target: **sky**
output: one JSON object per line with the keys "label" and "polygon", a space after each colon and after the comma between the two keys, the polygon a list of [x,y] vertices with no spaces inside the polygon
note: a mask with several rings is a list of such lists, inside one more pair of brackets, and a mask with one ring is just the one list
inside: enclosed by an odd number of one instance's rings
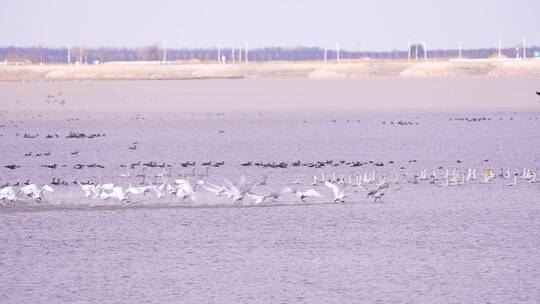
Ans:
{"label": "sky", "polygon": [[299,46],[323,46],[334,47],[338,42],[343,49],[373,51],[384,51],[406,49],[410,38],[412,42],[425,42],[428,49],[456,49],[459,40],[465,48],[496,47],[500,36],[504,46],[515,47],[522,44],[522,39],[527,38],[527,45],[540,45],[540,0],[440,0],[374,0],[370,1],[352,0],[271,0],[267,1],[249,0],[155,0],[149,1],[129,0],[2,0],[0,7],[0,46],[96,46],[133,47],[157,44],[172,48],[187,47],[211,47],[217,45],[224,47],[246,44],[251,48],[270,46],[292,47]]}

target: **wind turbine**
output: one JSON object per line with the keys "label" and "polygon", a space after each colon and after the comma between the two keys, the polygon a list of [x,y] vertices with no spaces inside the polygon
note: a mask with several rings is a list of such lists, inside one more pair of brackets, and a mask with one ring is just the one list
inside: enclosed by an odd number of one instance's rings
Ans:
{"label": "wind turbine", "polygon": [[246,42],[245,45],[245,62],[248,63],[249,63],[249,59],[248,55],[249,53],[248,46],[248,42]]}
{"label": "wind turbine", "polygon": [[336,60],[338,64],[340,61],[340,44],[338,43],[336,43]]}
{"label": "wind turbine", "polygon": [[526,38],[524,38],[522,39],[523,43],[523,60],[526,60]]}
{"label": "wind turbine", "polygon": [[238,47],[238,62],[241,63],[242,63],[242,50],[243,48],[241,44],[239,44]]}
{"label": "wind turbine", "polygon": [[163,54],[163,59],[162,64],[164,64],[165,65],[167,61],[167,43],[165,40],[163,43],[164,47]]}
{"label": "wind turbine", "polygon": [[325,41],[324,48],[324,52],[323,56],[324,60],[324,63],[327,63],[327,44]]}
{"label": "wind turbine", "polygon": [[407,51],[408,55],[408,62],[412,61],[411,60],[411,39],[408,39],[408,47]]}
{"label": "wind turbine", "polygon": [[424,41],[422,41],[424,54],[424,60],[427,60],[427,49],[426,42]]}
{"label": "wind turbine", "polygon": [[499,36],[498,45],[498,57],[501,58],[502,54],[502,37]]}

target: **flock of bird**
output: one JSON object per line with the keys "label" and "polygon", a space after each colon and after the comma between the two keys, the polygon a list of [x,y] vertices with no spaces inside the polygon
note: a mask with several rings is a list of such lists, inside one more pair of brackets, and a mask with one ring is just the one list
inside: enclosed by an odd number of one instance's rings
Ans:
{"label": "flock of bird", "polygon": [[[221,183],[212,183],[201,179],[194,183],[186,179],[175,179],[173,183],[168,182],[169,175],[166,170],[160,175],[162,182],[133,186],[130,182],[126,188],[113,183],[86,183],[76,182],[81,191],[84,198],[89,199],[107,201],[129,202],[136,201],[138,197],[146,196],[155,200],[172,199],[189,200],[195,203],[203,190],[217,197],[223,197],[234,203],[259,205],[278,201],[283,195],[294,195],[301,203],[313,198],[326,199],[320,187],[328,188],[331,195],[331,201],[335,203],[344,203],[357,193],[361,193],[379,203],[388,191],[394,192],[401,189],[400,184],[418,184],[423,182],[442,187],[458,186],[474,182],[487,184],[498,178],[511,181],[506,186],[516,186],[519,180],[531,184],[540,182],[537,178],[537,173],[529,168],[524,168],[518,173],[511,174],[509,168],[505,169],[501,168],[497,174],[493,168],[478,169],[470,168],[463,170],[455,168],[445,170],[443,174],[434,170],[430,173],[426,168],[411,176],[395,174],[384,174],[373,171],[356,174],[340,175],[335,172],[331,174],[322,173],[311,177],[310,182],[302,186],[299,175],[292,181],[292,185],[286,185],[279,192],[268,187],[268,177],[264,175],[261,181],[253,181],[242,175],[237,183],[233,183],[226,179]],[[3,186],[0,190],[0,200],[14,204],[18,201],[25,200],[34,200],[41,203],[45,195],[55,191],[50,185],[39,186],[27,183],[23,186],[17,189],[11,186]],[[120,177],[131,177],[125,173],[120,173]]]}

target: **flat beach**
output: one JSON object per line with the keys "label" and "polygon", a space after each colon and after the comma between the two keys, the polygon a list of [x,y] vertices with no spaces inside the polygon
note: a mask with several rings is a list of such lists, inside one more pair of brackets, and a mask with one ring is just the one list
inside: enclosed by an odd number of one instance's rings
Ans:
{"label": "flat beach", "polygon": [[317,79],[332,79],[386,77],[414,78],[445,77],[465,76],[469,75],[482,76],[515,76],[540,75],[540,60],[487,59],[461,60],[454,59],[441,61],[414,61],[410,62],[395,60],[385,61],[367,60],[332,62],[327,63],[319,62],[277,62],[229,64],[175,62],[168,62],[164,64],[157,62],[112,62],[96,65],[0,65],[0,80],[22,81],[43,80],[151,80],[230,78],[282,78],[299,77]]}

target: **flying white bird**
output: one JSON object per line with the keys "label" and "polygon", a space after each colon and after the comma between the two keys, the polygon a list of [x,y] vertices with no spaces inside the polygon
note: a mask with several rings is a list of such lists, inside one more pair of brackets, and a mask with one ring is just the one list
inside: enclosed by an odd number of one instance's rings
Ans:
{"label": "flying white bird", "polygon": [[303,202],[305,202],[305,199],[309,197],[322,197],[322,195],[317,191],[313,189],[309,189],[305,191],[301,191],[293,189],[289,188],[291,187],[286,187],[280,192],[283,193],[294,193],[297,197],[299,199]]}
{"label": "flying white bird", "polygon": [[12,187],[5,187],[0,189],[0,199],[4,201],[4,202],[7,200],[13,202],[16,200],[16,195]]}
{"label": "flying white bird", "polygon": [[220,186],[212,184],[207,182],[206,184],[200,186],[203,188],[215,194],[217,197],[222,196],[229,196],[230,194],[225,186]]}
{"label": "flying white bird", "polygon": [[255,200],[253,204],[255,205],[259,205],[265,202],[267,199],[276,198],[276,193],[272,193],[267,195],[259,195],[248,193],[246,193],[247,196]]}
{"label": "flying white bird", "polygon": [[134,195],[138,195],[143,194],[143,195],[149,191],[148,187],[144,186],[140,187],[133,187],[131,183],[129,183],[128,187],[125,192],[125,193],[127,196]]}
{"label": "flying white bird", "polygon": [[354,191],[346,193],[345,191],[345,187],[340,187],[337,185],[327,181],[325,184],[327,187],[331,189],[334,196],[334,202],[340,202],[344,203],[346,198],[348,197],[356,191]]}
{"label": "flying white bird", "polygon": [[40,190],[35,184],[30,184],[20,188],[18,192],[21,196],[22,195],[33,198],[39,201],[41,201],[46,192],[54,192],[54,189],[48,185],[44,185]]}
{"label": "flying white bird", "polygon": [[122,188],[118,186],[114,186],[110,191],[103,191],[101,194],[101,199],[105,200],[111,198],[116,199],[122,201],[127,200],[127,198]]}
{"label": "flying white bird", "polygon": [[181,198],[184,199],[189,198],[193,201],[196,201],[195,193],[193,188],[190,183],[186,180],[179,179],[181,180],[176,180],[177,185],[176,192],[176,196]]}
{"label": "flying white bird", "polygon": [[246,194],[252,190],[252,185],[248,183],[246,177],[242,175],[238,184],[238,186],[234,185],[234,184],[227,180],[224,180],[230,199],[231,197],[234,202],[237,202],[242,201]]}
{"label": "flying white bird", "polygon": [[94,185],[84,185],[78,182],[77,183],[81,188],[84,193],[85,198],[86,197],[88,197],[93,196],[91,197],[96,198],[98,197],[100,193],[100,189],[99,189]]}

